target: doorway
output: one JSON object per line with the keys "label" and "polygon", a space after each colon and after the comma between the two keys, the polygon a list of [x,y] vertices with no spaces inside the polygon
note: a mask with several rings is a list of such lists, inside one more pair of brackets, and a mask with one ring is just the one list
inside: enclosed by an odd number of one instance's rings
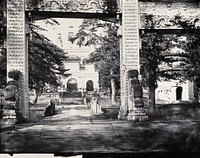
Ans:
{"label": "doorway", "polygon": [[182,94],[183,88],[180,86],[176,88],[176,100],[182,100]]}
{"label": "doorway", "polygon": [[92,80],[88,80],[86,84],[86,91],[94,91],[94,84]]}
{"label": "doorway", "polygon": [[77,81],[73,78],[72,78],[68,80],[67,85],[67,91],[73,92],[77,92],[78,90],[78,86]]}

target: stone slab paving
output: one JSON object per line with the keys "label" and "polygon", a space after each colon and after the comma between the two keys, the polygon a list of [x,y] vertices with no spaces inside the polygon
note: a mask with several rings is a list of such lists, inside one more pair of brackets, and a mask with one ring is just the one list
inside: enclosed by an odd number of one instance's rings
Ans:
{"label": "stone slab paving", "polygon": [[137,122],[120,120],[102,119],[102,117],[92,116],[92,111],[85,106],[87,105],[65,105],[62,110],[62,113],[47,117],[37,123],[32,123],[20,125],[16,125],[12,128],[5,130],[1,133],[2,142],[1,147],[1,152],[45,153],[69,153],[73,152],[77,153],[98,152],[112,153],[121,152],[138,152],[161,151],[174,151],[178,150],[183,151],[192,151],[199,150],[200,146],[200,121],[192,119],[180,120],[157,120],[145,122]]}

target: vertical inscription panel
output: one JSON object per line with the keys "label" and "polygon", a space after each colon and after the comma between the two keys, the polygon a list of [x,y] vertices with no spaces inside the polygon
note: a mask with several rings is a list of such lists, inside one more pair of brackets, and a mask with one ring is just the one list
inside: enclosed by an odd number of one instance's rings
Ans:
{"label": "vertical inscription panel", "polygon": [[20,103],[19,107],[22,114],[25,118],[27,118],[29,113],[28,110],[28,102],[27,98],[28,94],[27,92],[28,82],[28,76],[26,72],[28,69],[26,58],[27,54],[26,51],[26,45],[25,24],[25,4],[24,0],[7,0],[7,72],[14,70],[18,70],[21,71],[22,75],[20,90]]}
{"label": "vertical inscription panel", "polygon": [[121,77],[123,81],[122,83],[121,81],[121,109],[122,113],[126,113],[126,111],[130,110],[128,104],[130,103],[129,98],[129,94],[130,94],[129,90],[129,86],[128,75],[127,76],[128,70],[135,69],[139,70],[139,27],[138,22],[139,18],[138,11],[138,0],[123,0],[122,11],[122,26],[123,30],[122,31],[122,44],[123,44],[122,48],[121,59],[121,68],[120,66],[121,72]]}
{"label": "vertical inscription panel", "polygon": [[7,3],[7,54],[7,62],[8,70],[19,70],[23,73],[25,71],[24,67],[24,63],[25,41],[24,29],[25,31],[24,18],[24,1],[22,0],[8,0]]}
{"label": "vertical inscription panel", "polygon": [[138,0],[124,0],[123,9],[123,42],[124,64],[127,68],[128,70],[133,69],[138,69],[139,67],[139,33],[138,16],[139,18],[138,11]]}

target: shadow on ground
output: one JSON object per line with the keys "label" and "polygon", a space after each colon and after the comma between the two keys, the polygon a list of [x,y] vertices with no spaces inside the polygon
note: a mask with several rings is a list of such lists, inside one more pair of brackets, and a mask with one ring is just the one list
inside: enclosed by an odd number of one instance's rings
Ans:
{"label": "shadow on ground", "polygon": [[1,131],[2,141],[2,145],[1,152],[14,152],[37,153],[87,153],[94,153],[98,152],[109,153],[121,153],[162,152],[170,151],[171,152],[200,152],[200,120],[189,119],[179,120],[164,120],[160,119],[156,120],[151,120],[144,122],[136,122],[124,120],[106,119],[103,114],[95,115],[84,105],[72,106],[64,107],[61,113],[52,116],[48,116],[36,123],[30,123],[18,125],[15,125],[13,129],[9,129]]}

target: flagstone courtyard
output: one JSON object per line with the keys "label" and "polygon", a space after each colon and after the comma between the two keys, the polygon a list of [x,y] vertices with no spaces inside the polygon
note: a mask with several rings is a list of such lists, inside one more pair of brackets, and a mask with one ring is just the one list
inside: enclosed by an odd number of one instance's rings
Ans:
{"label": "flagstone courtyard", "polygon": [[2,127],[1,132],[1,153],[11,153],[15,152],[30,153],[87,153],[114,153],[118,152],[123,153],[147,152],[176,151],[198,151],[200,146],[200,136],[199,131],[200,125],[200,121],[191,119],[179,120],[150,120],[146,122],[137,122],[113,119],[108,119],[102,114],[94,115],[91,109],[88,108],[87,105],[63,105],[61,112],[53,116],[49,116],[36,123],[17,124],[11,127]]}

